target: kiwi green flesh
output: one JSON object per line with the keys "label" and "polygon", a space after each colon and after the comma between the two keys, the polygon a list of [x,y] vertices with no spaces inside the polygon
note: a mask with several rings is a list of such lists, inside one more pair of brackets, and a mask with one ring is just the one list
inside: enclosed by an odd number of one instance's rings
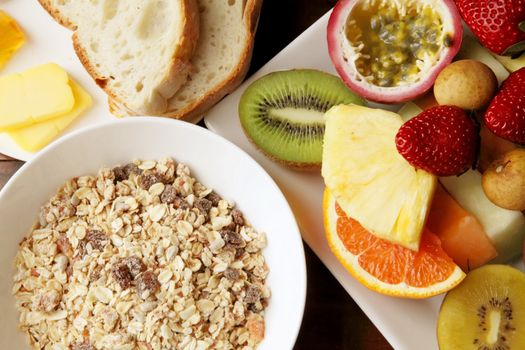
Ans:
{"label": "kiwi green flesh", "polygon": [[446,295],[440,310],[437,333],[440,350],[504,350],[525,349],[525,274],[517,269],[504,265],[487,265],[470,272],[461,284]]}
{"label": "kiwi green flesh", "polygon": [[246,90],[241,98],[239,106],[239,114],[242,127],[252,142],[271,158],[299,168],[321,163],[324,128],[324,113],[334,105],[343,104],[363,104],[362,100],[345,86],[338,77],[316,70],[298,70],[282,71],[268,74],[251,84]]}

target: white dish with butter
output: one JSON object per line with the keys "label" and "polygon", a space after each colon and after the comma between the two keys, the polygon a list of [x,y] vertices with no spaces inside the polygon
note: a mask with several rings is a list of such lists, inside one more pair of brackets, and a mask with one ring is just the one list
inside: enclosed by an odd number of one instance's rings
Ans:
{"label": "white dish with butter", "polygon": [[[47,63],[56,63],[67,71],[74,81],[87,91],[93,100],[93,105],[60,134],[64,135],[87,126],[105,123],[117,119],[108,112],[107,98],[103,91],[98,87],[85,70],[74,52],[71,40],[71,32],[54,21],[37,1],[27,0],[7,0],[2,2],[2,10],[15,19],[22,29],[26,37],[26,43],[17,51],[0,72],[0,76],[23,71],[32,67]],[[34,157],[34,154],[23,150],[5,133],[0,133],[0,153],[22,160],[28,160]]]}
{"label": "white dish with butter", "polygon": [[301,324],[306,294],[306,270],[301,238],[293,215],[284,197],[268,174],[249,156],[231,143],[203,128],[179,121],[157,118],[132,118],[86,129],[62,138],[42,151],[15,174],[0,193],[0,220],[2,227],[0,234],[0,277],[4,282],[0,287],[0,349],[29,349],[24,334],[17,330],[18,317],[11,292],[14,269],[13,264],[19,241],[29,233],[42,205],[55,193],[58,187],[74,176],[96,173],[98,169],[127,163],[134,159],[158,159],[170,157],[189,166],[196,179],[214,189],[225,199],[234,201],[253,227],[267,235],[268,246],[263,252],[270,271],[267,281],[271,296],[265,316],[266,330],[265,338],[257,350],[292,349]]}

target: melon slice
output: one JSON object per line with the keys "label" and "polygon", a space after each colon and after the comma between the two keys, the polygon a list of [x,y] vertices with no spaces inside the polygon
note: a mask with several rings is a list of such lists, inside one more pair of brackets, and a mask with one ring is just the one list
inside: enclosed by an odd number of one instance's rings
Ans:
{"label": "melon slice", "polygon": [[441,186],[437,186],[433,200],[427,223],[427,227],[439,237],[442,243],[443,250],[466,272],[483,265],[497,256],[497,251],[485,232],[481,224],[475,217],[460,206]]}
{"label": "melon slice", "polygon": [[486,197],[481,184],[481,173],[474,170],[470,170],[460,176],[455,176],[440,178],[440,181],[446,189],[462,207],[475,216],[479,221],[483,227],[486,233],[498,251],[498,257],[492,262],[507,262],[521,254],[522,252],[523,241],[525,237],[525,218],[520,211],[516,211],[504,209],[495,205]]}

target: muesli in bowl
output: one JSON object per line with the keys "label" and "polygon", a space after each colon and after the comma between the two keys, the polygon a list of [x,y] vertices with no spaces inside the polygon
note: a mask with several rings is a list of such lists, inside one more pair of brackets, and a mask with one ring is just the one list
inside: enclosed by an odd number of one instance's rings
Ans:
{"label": "muesli in bowl", "polygon": [[70,179],[41,209],[38,220],[29,235],[22,240],[15,260],[16,268],[13,291],[20,314],[19,328],[27,333],[34,349],[66,350],[137,349],[255,349],[265,335],[264,313],[270,296],[266,281],[269,270],[262,252],[266,245],[266,235],[255,230],[233,203],[227,201],[192,177],[188,167],[169,158],[159,161],[136,161],[123,166],[101,169],[96,176],[83,176]]}

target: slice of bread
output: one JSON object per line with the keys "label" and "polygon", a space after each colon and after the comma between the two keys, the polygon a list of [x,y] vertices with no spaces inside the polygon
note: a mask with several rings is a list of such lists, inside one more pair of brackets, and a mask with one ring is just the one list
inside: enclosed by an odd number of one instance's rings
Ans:
{"label": "slice of bread", "polygon": [[[235,89],[243,80],[249,67],[253,46],[255,33],[262,4],[262,0],[198,0],[201,21],[199,42],[192,61],[194,71],[188,81],[168,102],[168,110],[162,116],[186,120],[194,122],[199,120],[204,112],[210,108],[226,95]],[[128,105],[123,105],[114,100],[110,100],[110,107],[113,113],[119,115],[132,115],[141,113]]]}
{"label": "slice of bread", "polygon": [[113,99],[142,114],[160,114],[168,111],[168,101],[186,82],[191,70],[191,59],[198,41],[199,31],[199,18],[196,0],[92,0],[88,1],[70,0],[39,0],[45,9],[60,23],[74,30],[73,41],[76,53],[87,70],[99,86]]}

